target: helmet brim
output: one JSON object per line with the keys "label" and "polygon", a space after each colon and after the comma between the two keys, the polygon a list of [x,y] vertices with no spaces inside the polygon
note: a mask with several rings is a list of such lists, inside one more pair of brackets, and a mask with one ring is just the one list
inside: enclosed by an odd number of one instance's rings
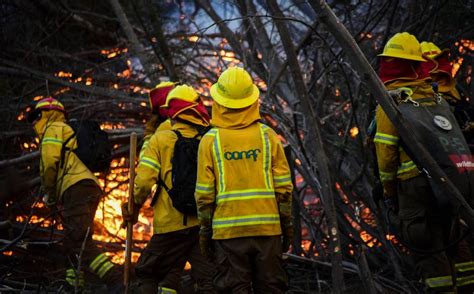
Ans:
{"label": "helmet brim", "polygon": [[415,61],[426,62],[428,61],[424,59],[424,58],[412,55],[402,54],[386,54],[382,53],[377,56],[382,57],[387,57],[405,59],[411,60]]}
{"label": "helmet brim", "polygon": [[232,109],[239,109],[247,107],[251,105],[257,101],[260,95],[260,91],[256,85],[252,85],[252,90],[250,94],[245,97],[237,99],[227,96],[219,90],[217,82],[211,86],[210,91],[211,97],[219,104],[225,107]]}

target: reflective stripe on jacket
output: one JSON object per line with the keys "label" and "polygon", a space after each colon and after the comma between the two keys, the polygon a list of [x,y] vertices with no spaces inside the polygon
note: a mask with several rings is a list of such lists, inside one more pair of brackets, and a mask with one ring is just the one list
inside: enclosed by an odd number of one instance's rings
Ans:
{"label": "reflective stripe on jacket", "polygon": [[[226,239],[250,236],[269,236],[281,234],[280,219],[276,194],[290,194],[293,188],[289,169],[282,145],[275,132],[264,124],[256,122],[246,127],[237,129],[215,128],[209,131],[201,141],[198,154],[198,173],[196,189],[196,198],[198,209],[198,214],[207,212],[211,206],[215,208],[212,220],[213,239]],[[285,201],[291,201],[284,197]]]}
{"label": "reflective stripe on jacket", "polygon": [[[135,203],[141,205],[144,203],[153,187],[157,182],[159,176],[171,190],[172,186],[172,171],[171,160],[173,156],[174,146],[178,136],[171,130],[158,131],[150,138],[148,147],[143,151],[137,169],[137,175],[135,180],[134,195]],[[184,215],[173,207],[172,201],[164,188],[161,188],[156,202],[153,207],[154,211],[154,218],[153,225],[155,234],[161,234],[180,230],[192,227],[197,226],[198,222],[196,216],[187,216],[187,226],[183,225],[183,221]],[[172,126],[172,130],[177,130],[185,137],[194,137],[198,132],[188,124],[178,122]]]}
{"label": "reflective stripe on jacket", "polygon": [[74,152],[70,151],[69,149],[77,149],[76,138],[71,139],[66,147],[68,148],[64,153],[64,162],[61,164],[61,152],[64,142],[73,135],[73,129],[63,121],[52,119],[56,116],[52,112],[60,112],[52,110],[41,118],[50,120],[45,126],[40,135],[41,139],[40,152],[40,175],[42,183],[42,187],[51,199],[59,200],[63,193],[70,187],[80,181],[90,179],[94,181],[99,185],[97,178],[93,174],[81,161]]}

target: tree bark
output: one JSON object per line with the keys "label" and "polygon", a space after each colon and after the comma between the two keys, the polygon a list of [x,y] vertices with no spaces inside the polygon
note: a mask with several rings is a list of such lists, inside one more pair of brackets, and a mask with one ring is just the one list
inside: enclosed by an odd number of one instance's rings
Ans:
{"label": "tree bark", "polygon": [[138,39],[119,1],[120,0],[109,0],[112,8],[117,17],[122,28],[126,36],[130,43],[130,47],[132,54],[136,56],[140,61],[141,65],[142,65],[147,76],[151,79],[153,72],[152,68],[150,66],[145,54],[145,49]]}
{"label": "tree bark", "polygon": [[152,24],[154,35],[156,35],[157,40],[157,44],[162,55],[164,65],[169,76],[171,81],[178,81],[179,77],[173,61],[172,55],[162,28],[162,23],[160,19],[159,11],[155,10],[155,5],[150,0],[146,0],[146,8],[150,10],[149,14],[150,16],[150,20]]}
{"label": "tree bark", "polygon": [[[329,169],[328,160],[327,156],[325,152],[320,130],[319,122],[313,110],[308,93],[298,61],[292,41],[285,23],[279,20],[274,20],[280,35],[281,41],[288,59],[291,74],[295,85],[295,89],[301,102],[301,109],[309,121],[308,125],[309,131],[309,138],[306,138],[305,143],[306,149],[314,154],[317,161],[317,167],[321,183],[321,196],[327,217],[327,222],[329,234],[332,270],[333,293],[340,293],[344,292],[344,279],[343,275],[341,246],[334,199],[334,187]],[[268,7],[272,15],[282,19],[284,16],[277,3],[276,0],[266,0]]]}

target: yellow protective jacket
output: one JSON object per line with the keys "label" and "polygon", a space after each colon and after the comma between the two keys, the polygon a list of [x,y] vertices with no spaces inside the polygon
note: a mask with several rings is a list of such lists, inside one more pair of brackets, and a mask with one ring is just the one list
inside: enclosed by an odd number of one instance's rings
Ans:
{"label": "yellow protective jacket", "polygon": [[42,111],[42,117],[34,126],[35,131],[41,140],[40,149],[40,174],[42,186],[45,193],[49,195],[49,201],[57,201],[68,188],[80,181],[88,179],[95,181],[99,187],[99,182],[90,170],[86,167],[72,150],[77,149],[77,143],[75,137],[68,142],[64,155],[64,162],[61,162],[61,151],[63,147],[63,143],[72,136],[74,132],[72,128],[66,124],[64,115],[60,111],[52,110],[47,111]]}
{"label": "yellow protective jacket", "polygon": [[291,204],[291,192],[293,188],[288,164],[284,152],[282,144],[273,130],[260,122],[257,102],[248,108],[237,110],[229,109],[214,103],[213,108],[212,123],[215,127],[208,132],[201,140],[198,153],[198,174],[195,194],[201,226],[206,226],[208,213],[213,211],[212,220],[213,239],[226,239],[251,236],[272,236],[281,234],[279,206],[279,201]]}
{"label": "yellow protective jacket", "polygon": [[[146,200],[152,188],[157,182],[159,176],[170,190],[172,187],[172,169],[171,160],[173,156],[175,142],[177,141],[177,136],[172,130],[178,130],[184,137],[193,137],[197,134],[197,130],[193,127],[183,122],[176,122],[172,126],[171,130],[158,131],[150,138],[148,146],[143,152],[138,164],[134,190],[134,199],[135,203],[141,206]],[[184,215],[173,207],[171,199],[165,189],[161,188],[156,202],[153,207],[154,211],[154,215],[153,226],[155,234],[162,234],[193,227],[198,225],[197,217],[193,216],[187,216],[186,226],[183,223]],[[194,117],[189,116],[185,119],[199,125],[207,126],[208,124]]]}
{"label": "yellow protective jacket", "polygon": [[[397,180],[406,180],[418,176],[420,172],[416,165],[409,157],[403,149],[400,143],[400,138],[398,133],[386,114],[380,106],[377,106],[376,113],[376,132],[374,140],[380,177],[384,190],[385,196],[392,197],[396,196],[396,186]],[[430,84],[420,80],[413,81],[396,81],[386,86],[389,91],[403,87],[411,88],[413,92],[412,99],[416,100],[435,96]]]}
{"label": "yellow protective jacket", "polygon": [[139,154],[139,159],[141,158],[145,150],[149,144],[149,141],[153,134],[159,131],[171,130],[172,128],[170,119],[167,119],[155,128],[155,124],[154,126],[152,121],[150,125],[149,126],[148,122],[145,128],[145,132],[143,142],[143,144]]}

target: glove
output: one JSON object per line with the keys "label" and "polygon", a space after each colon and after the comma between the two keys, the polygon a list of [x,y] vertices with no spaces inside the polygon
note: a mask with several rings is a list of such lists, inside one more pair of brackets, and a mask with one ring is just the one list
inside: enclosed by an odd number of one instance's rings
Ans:
{"label": "glove", "polygon": [[293,228],[291,212],[291,205],[292,197],[291,193],[284,193],[286,194],[276,193],[276,199],[278,203],[279,212],[280,216],[280,221],[282,233],[282,252],[288,252],[292,243],[293,237]]}
{"label": "glove", "polygon": [[134,204],[134,211],[132,212],[128,211],[128,202],[126,202],[121,205],[121,207],[123,220],[122,227],[125,228],[127,224],[127,223],[131,222],[133,224],[137,223],[138,219],[139,211],[141,207],[140,205]]}
{"label": "glove", "polygon": [[50,208],[56,205],[56,202],[54,198],[53,200],[53,198],[48,195],[50,194],[44,194],[42,200],[45,205]]}
{"label": "glove", "polygon": [[282,228],[282,250],[284,253],[288,252],[293,241],[293,226],[291,225],[284,228]]}
{"label": "glove", "polygon": [[212,228],[210,227],[202,227],[200,228],[199,237],[199,242],[201,250],[202,255],[210,262],[213,262],[215,258],[214,253],[212,241]]}
{"label": "glove", "polygon": [[397,212],[398,210],[398,206],[397,199],[393,197],[389,197],[384,199],[384,204],[387,211]]}

